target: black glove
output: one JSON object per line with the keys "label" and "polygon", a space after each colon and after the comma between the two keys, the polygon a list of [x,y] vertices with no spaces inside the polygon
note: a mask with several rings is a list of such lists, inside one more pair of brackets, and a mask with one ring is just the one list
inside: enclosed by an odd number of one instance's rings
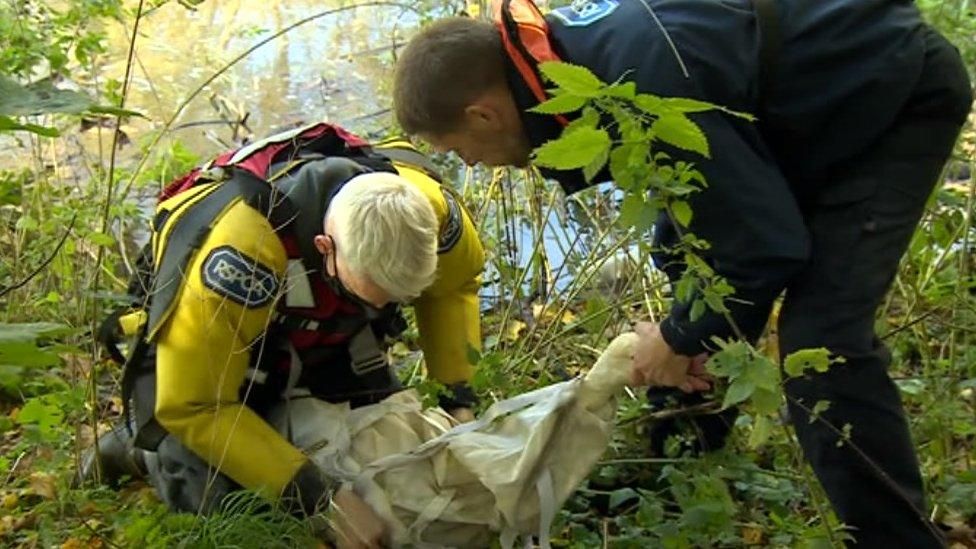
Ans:
{"label": "black glove", "polygon": [[324,475],[320,469],[310,461],[306,461],[286,486],[282,496],[282,502],[291,513],[300,517],[311,517],[326,511],[330,504],[333,493],[340,487],[340,483]]}
{"label": "black glove", "polygon": [[441,408],[449,412],[458,408],[473,408],[479,403],[479,399],[471,388],[464,382],[447,385],[446,391],[438,394],[438,403]]}

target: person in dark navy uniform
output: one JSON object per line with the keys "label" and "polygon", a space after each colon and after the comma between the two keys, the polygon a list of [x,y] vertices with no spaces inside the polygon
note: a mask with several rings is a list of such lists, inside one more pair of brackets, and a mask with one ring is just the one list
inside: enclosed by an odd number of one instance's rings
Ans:
{"label": "person in dark navy uniform", "polygon": [[[692,231],[712,244],[704,258],[735,287],[737,300],[728,304],[733,321],[753,342],[765,328],[774,300],[785,293],[778,323],[780,353],[784,356],[799,349],[825,347],[846,360],[832,369],[788,381],[789,411],[801,445],[836,510],[859,546],[937,547],[945,542],[927,518],[918,463],[898,392],[888,374],[890,355],[874,331],[874,317],[972,105],[972,87],[956,49],[923,21],[914,3],[906,0],[735,0],[706,2],[687,0],[579,0],[546,15],[548,44],[559,58],[588,68],[604,81],[633,80],[639,92],[699,99],[758,116],[756,124],[715,111],[691,115],[710,140],[712,159],[691,158],[709,184],[692,198]],[[403,129],[439,149],[455,151],[469,164],[528,166],[531,149],[559,135],[562,127],[554,117],[525,112],[540,101],[531,87],[537,69],[518,65],[500,25],[454,17],[433,23],[412,40],[398,62],[395,89],[396,114]],[[710,312],[692,322],[688,303],[675,300],[670,315],[658,325],[639,324],[642,339],[633,372],[638,381],[695,390],[706,385],[691,366],[693,357],[708,350],[711,337],[733,338],[735,332],[724,316]],[[580,171],[541,170],[570,194],[588,186]],[[674,242],[677,233],[666,218],[656,223],[655,243],[662,247]],[[810,411],[821,399],[831,402],[821,421],[810,421]],[[850,424],[850,441],[840,445],[837,428]],[[505,9],[522,0],[505,0]]]}

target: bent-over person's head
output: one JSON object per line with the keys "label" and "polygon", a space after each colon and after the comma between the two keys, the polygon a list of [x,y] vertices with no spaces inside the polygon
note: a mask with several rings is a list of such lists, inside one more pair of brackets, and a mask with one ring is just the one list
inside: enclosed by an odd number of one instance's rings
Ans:
{"label": "bent-over person's head", "polygon": [[344,296],[379,308],[390,302],[408,301],[418,296],[434,281],[437,262],[438,221],[431,203],[423,193],[404,178],[392,173],[378,172],[359,175],[347,182],[332,199],[325,215],[323,233],[314,238],[316,247],[324,256],[324,277]]}
{"label": "bent-over person's head", "polygon": [[397,120],[406,133],[417,136],[442,152],[454,151],[469,165],[480,163],[492,166],[508,165],[527,166],[531,150],[506,77],[505,55],[500,32],[489,22],[460,17],[440,20],[427,27],[410,41],[398,61],[395,76],[394,107]]}

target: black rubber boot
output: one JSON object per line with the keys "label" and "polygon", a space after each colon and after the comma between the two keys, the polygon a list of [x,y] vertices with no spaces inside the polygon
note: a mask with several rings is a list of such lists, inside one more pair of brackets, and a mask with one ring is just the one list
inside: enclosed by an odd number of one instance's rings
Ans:
{"label": "black rubber boot", "polygon": [[83,455],[80,463],[78,481],[82,484],[96,481],[114,487],[118,487],[123,478],[134,479],[146,478],[146,467],[144,459],[144,450],[133,447],[133,439],[123,425],[118,425],[110,431],[103,434],[98,438],[97,453],[95,447],[87,449]]}

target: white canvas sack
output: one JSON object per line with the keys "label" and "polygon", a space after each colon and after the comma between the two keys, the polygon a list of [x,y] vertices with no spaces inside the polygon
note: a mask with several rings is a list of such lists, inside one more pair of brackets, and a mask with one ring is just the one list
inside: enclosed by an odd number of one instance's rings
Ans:
{"label": "white canvas sack", "polygon": [[629,332],[614,339],[586,376],[535,390],[494,404],[478,420],[460,425],[441,408],[423,408],[415,390],[400,391],[377,404],[352,409],[346,404],[332,404],[313,398],[294,398],[271,421],[329,475],[350,485],[386,521],[395,547],[483,547],[498,535],[504,547],[512,547],[519,536],[527,543],[531,536],[539,536],[541,547],[548,547],[548,533],[556,512],[597,463],[609,442],[618,394],[628,381],[636,335]]}

